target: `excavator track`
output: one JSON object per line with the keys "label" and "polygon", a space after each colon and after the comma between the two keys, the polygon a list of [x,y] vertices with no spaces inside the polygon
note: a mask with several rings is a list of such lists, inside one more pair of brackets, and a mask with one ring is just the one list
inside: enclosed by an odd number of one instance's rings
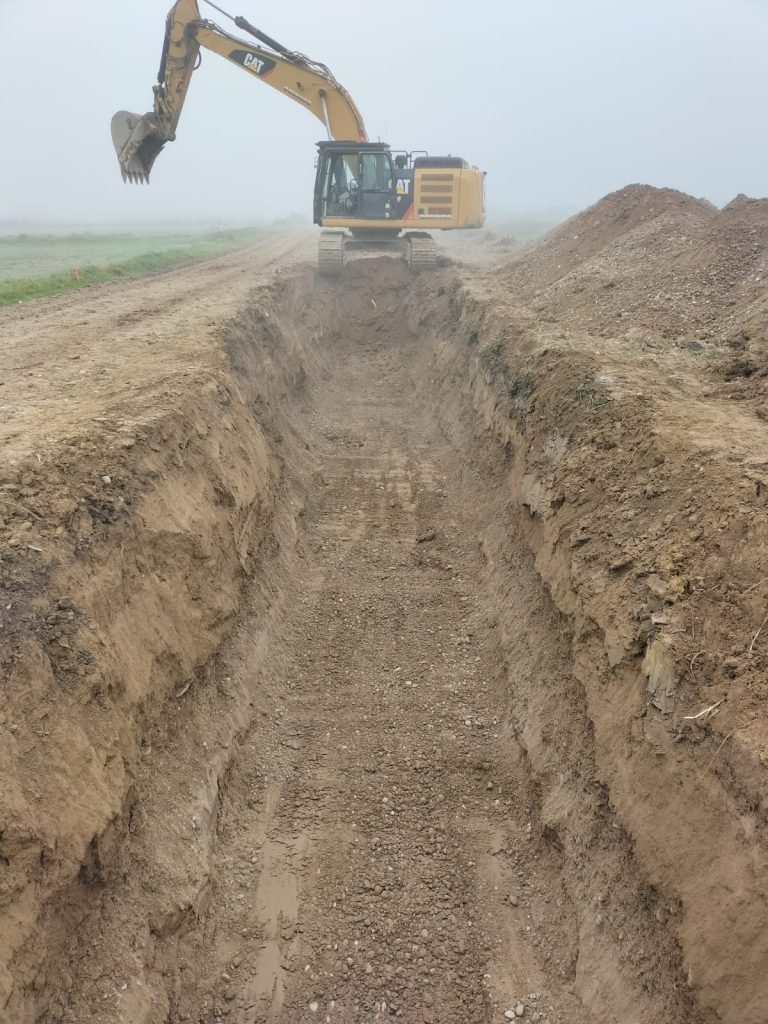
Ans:
{"label": "excavator track", "polygon": [[323,231],[320,236],[318,248],[318,270],[322,276],[335,277],[341,275],[344,267],[344,242],[345,236],[343,232],[329,231]]}
{"label": "excavator track", "polygon": [[406,247],[406,257],[409,268],[413,271],[434,269],[437,264],[437,247],[432,237],[426,233],[410,233],[405,237]]}
{"label": "excavator track", "polygon": [[348,260],[356,257],[384,255],[398,257],[403,255],[411,271],[430,270],[436,268],[438,256],[436,244],[431,236],[424,232],[410,232],[401,239],[384,242],[366,243],[359,239],[351,238],[342,231],[323,231],[320,236],[318,248],[318,268],[321,275],[331,277],[337,277],[341,275]]}

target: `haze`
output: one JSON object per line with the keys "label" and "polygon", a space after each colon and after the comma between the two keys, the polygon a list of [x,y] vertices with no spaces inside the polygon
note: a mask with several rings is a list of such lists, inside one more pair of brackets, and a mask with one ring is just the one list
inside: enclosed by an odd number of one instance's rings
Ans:
{"label": "haze", "polygon": [[[738,193],[766,195],[768,82],[765,72],[768,3],[745,0],[582,0],[476,0],[472,3],[392,0],[387,3],[224,0],[221,5],[247,18],[283,43],[329,65],[362,109],[372,138],[380,137],[397,147],[456,153],[487,170],[491,215],[575,210],[632,181],[674,187],[723,205]],[[150,110],[169,0],[131,0],[130,4],[89,0],[0,0],[0,95],[3,135],[0,169],[0,221],[89,223],[182,218],[241,221],[310,213],[315,141],[323,137],[322,126],[298,107],[214,55],[204,53],[175,142],[159,157],[150,187],[127,187],[121,180],[109,133],[110,118],[117,109]],[[228,30],[238,31],[209,7],[203,12]]]}

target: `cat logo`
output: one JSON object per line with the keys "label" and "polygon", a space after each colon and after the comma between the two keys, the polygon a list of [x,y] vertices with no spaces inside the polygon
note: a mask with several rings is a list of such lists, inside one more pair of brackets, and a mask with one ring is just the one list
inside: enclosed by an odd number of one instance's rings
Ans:
{"label": "cat logo", "polygon": [[277,65],[275,61],[263,56],[242,50],[234,50],[229,55],[229,59],[239,64],[248,70],[262,77],[267,76]]}
{"label": "cat logo", "polygon": [[255,55],[247,54],[244,63],[244,67],[253,69],[259,75],[264,67],[264,61]]}

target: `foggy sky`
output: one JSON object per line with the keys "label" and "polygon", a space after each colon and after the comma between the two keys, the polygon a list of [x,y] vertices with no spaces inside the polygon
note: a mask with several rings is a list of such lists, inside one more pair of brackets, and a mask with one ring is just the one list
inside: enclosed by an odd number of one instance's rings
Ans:
{"label": "foggy sky", "polygon": [[[223,0],[219,5],[244,16],[281,42],[329,65],[360,107],[372,138],[381,137],[396,147],[458,154],[487,170],[491,214],[579,208],[632,181],[678,188],[722,205],[738,193],[768,195],[768,0],[399,0],[376,3],[367,0]],[[324,136],[321,124],[296,105],[210,52],[194,78],[176,141],[157,159],[151,187],[123,186],[110,138],[110,118],[117,109],[150,110],[169,0],[0,0],[0,220],[118,221],[184,217],[241,220],[311,212],[314,143]],[[203,5],[204,14],[236,33],[234,26]]]}

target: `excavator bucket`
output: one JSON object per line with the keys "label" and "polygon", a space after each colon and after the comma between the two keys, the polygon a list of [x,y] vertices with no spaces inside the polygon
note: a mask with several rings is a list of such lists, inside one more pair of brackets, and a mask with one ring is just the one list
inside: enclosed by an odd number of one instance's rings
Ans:
{"label": "excavator bucket", "polygon": [[113,116],[112,123],[112,137],[124,181],[130,181],[134,183],[147,183],[154,163],[168,139],[158,125],[156,115],[148,114],[143,116],[122,110]]}

